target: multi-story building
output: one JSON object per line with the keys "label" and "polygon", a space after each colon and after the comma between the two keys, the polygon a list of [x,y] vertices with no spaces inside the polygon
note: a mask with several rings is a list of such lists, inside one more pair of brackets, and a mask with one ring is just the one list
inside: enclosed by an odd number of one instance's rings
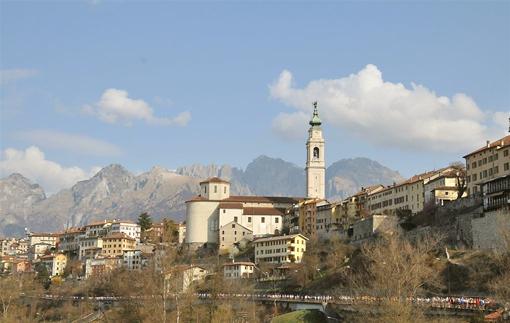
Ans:
{"label": "multi-story building", "polygon": [[233,262],[229,263],[225,263],[223,266],[224,278],[227,279],[251,278],[255,277],[254,276],[255,268],[255,264],[251,262]]}
{"label": "multi-story building", "polygon": [[36,243],[30,246],[28,255],[28,259],[33,261],[46,254],[50,253],[51,251],[55,249],[55,246],[47,243],[41,243],[43,242],[39,243]]}
{"label": "multi-story building", "polygon": [[265,262],[278,264],[281,263],[300,263],[306,250],[306,244],[309,239],[301,234],[293,234],[289,235],[277,236],[265,238],[261,238],[254,241],[255,249],[255,263]]}
{"label": "multi-story building", "polygon": [[141,228],[139,224],[129,221],[125,221],[116,220],[112,221],[108,230],[108,232],[114,234],[114,233],[125,234],[130,237],[134,239],[137,243],[140,242],[140,238]]}
{"label": "multi-story building", "polygon": [[[56,233],[28,233],[28,245],[29,253],[32,253],[34,249],[33,247],[36,245],[48,245],[50,249],[52,248],[56,248],[57,245],[59,241],[59,238],[60,234]],[[32,254],[32,258],[29,254],[29,258],[33,259],[38,258]]]}
{"label": "multi-story building", "polygon": [[[510,175],[506,175],[484,182],[482,185],[483,200],[484,212],[488,212],[503,209],[509,211],[510,205]],[[509,217],[510,219],[510,212]]]}
{"label": "multi-story building", "polygon": [[123,253],[123,266],[129,270],[139,270],[146,266],[146,260],[144,256],[143,255],[141,250],[124,250]]}
{"label": "multi-story building", "polygon": [[98,257],[96,258],[90,258],[86,259],[85,266],[85,278],[88,278],[92,276],[98,276],[109,273],[114,270],[121,267],[123,259],[119,257]]}
{"label": "multi-story building", "polygon": [[83,227],[72,227],[67,229],[61,234],[60,239],[58,246],[58,250],[69,253],[78,253],[80,248],[80,238],[85,236],[86,229]]}
{"label": "multi-story building", "polygon": [[104,236],[110,233],[123,233],[133,238],[138,242],[140,241],[140,235],[141,229],[139,225],[135,223],[130,221],[114,220],[106,220],[92,223],[85,226],[85,235],[89,237],[96,236]]}
{"label": "multi-story building", "polygon": [[305,235],[311,239],[317,239],[317,222],[318,206],[325,206],[329,204],[329,202],[325,200],[321,199],[309,199],[299,203],[299,232]]}
{"label": "multi-story building", "polygon": [[103,239],[95,234],[91,236],[86,236],[80,237],[79,242],[80,246],[79,251],[79,260],[94,258],[100,254],[101,254],[103,243]]}
{"label": "multi-story building", "polygon": [[[459,187],[465,179],[460,177],[462,176],[460,173],[452,172],[440,176],[427,182],[424,186],[425,198],[425,203],[431,203],[442,206],[449,202],[453,201],[458,199],[459,193]],[[463,190],[462,198],[467,196],[467,191]]]}
{"label": "multi-story building", "polygon": [[242,241],[247,242],[253,240],[253,232],[249,229],[234,221],[232,221],[220,227],[220,233],[219,241],[220,239],[219,250],[222,251],[227,251],[231,249],[234,244],[242,242]]}
{"label": "multi-story building", "polygon": [[125,250],[136,250],[136,239],[124,233],[114,232],[116,233],[111,233],[106,236],[102,237],[102,255],[105,257],[122,257]]}
{"label": "multi-story building", "polygon": [[464,156],[466,162],[467,182],[467,189],[468,195],[473,195],[480,194],[480,184],[492,179],[510,174],[510,135],[509,135],[492,142],[487,141],[486,145]]}
{"label": "multi-story building", "polygon": [[441,169],[428,172],[416,175],[401,183],[390,186],[369,195],[367,199],[367,205],[371,214],[394,213],[398,210],[407,210],[413,214],[422,211],[425,204],[425,185],[432,180],[456,170],[456,167],[446,167]]}
{"label": "multi-story building", "polygon": [[53,254],[41,256],[40,259],[41,263],[46,266],[48,272],[51,277],[58,276],[62,276],[66,267],[67,263],[67,257],[66,255],[61,253],[56,253],[58,254]]}

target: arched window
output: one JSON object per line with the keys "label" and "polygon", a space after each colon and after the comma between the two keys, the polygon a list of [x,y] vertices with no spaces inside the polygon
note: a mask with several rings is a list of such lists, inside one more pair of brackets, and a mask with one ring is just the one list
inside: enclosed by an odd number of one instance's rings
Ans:
{"label": "arched window", "polygon": [[319,159],[319,149],[318,147],[314,147],[313,152],[313,158],[315,159]]}

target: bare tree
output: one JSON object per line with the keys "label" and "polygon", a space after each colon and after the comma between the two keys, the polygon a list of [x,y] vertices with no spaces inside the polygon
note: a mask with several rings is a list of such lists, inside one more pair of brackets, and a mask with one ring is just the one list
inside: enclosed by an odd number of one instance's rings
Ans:
{"label": "bare tree", "polygon": [[432,252],[438,247],[439,239],[435,237],[426,236],[413,243],[408,241],[398,234],[382,235],[377,241],[364,245],[361,250],[365,260],[366,272],[356,278],[360,279],[355,283],[358,287],[362,286],[371,290],[374,296],[382,303],[382,314],[376,319],[380,322],[424,322],[422,309],[413,305],[410,299],[418,295],[425,284],[434,279],[436,274],[430,265],[434,259]]}
{"label": "bare tree", "polygon": [[465,166],[462,162],[454,162],[449,165],[453,168],[453,173],[455,177],[456,181],[457,195],[457,199],[461,199],[466,191],[467,191],[467,174]]}

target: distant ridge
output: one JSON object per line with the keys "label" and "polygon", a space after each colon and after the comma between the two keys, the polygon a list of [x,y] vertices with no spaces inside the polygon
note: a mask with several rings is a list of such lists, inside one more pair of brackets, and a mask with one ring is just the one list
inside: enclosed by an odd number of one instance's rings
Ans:
{"label": "distant ridge", "polygon": [[[198,164],[181,167],[174,171],[170,171],[160,166],[155,166],[149,171],[136,176],[120,165],[114,164],[105,167],[90,179],[78,182],[74,186],[47,197],[40,186],[31,182],[21,174],[13,174],[0,180],[0,236],[22,235],[26,226],[33,231],[61,230],[69,226],[82,225],[91,221],[107,218],[119,218],[135,220],[140,213],[146,211],[156,219],[168,217],[183,221],[185,214],[185,201],[198,193],[198,183],[205,178],[215,176],[227,179],[231,181],[233,195],[304,196],[305,177],[303,168],[278,158],[258,156],[244,170],[226,165],[202,165]],[[345,198],[364,186],[382,183],[389,184],[402,180],[401,174],[367,158],[342,159],[332,164],[326,171],[327,195],[332,200]]]}

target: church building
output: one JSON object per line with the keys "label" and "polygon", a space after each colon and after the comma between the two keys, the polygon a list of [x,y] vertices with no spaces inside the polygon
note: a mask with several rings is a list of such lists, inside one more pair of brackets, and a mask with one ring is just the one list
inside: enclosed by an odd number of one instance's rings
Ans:
{"label": "church building", "polygon": [[[315,101],[313,115],[310,123],[309,136],[306,145],[307,154],[306,163],[306,197],[239,196],[230,195],[230,182],[216,177],[210,178],[200,183],[200,194],[186,202],[186,243],[197,246],[221,247],[234,242],[243,240],[247,235],[254,238],[272,235],[280,233],[283,227],[283,218],[285,210],[305,199],[325,199],[325,175],[324,142],[321,126],[321,121],[318,115],[317,106]],[[223,243],[219,240],[228,239]]]}

